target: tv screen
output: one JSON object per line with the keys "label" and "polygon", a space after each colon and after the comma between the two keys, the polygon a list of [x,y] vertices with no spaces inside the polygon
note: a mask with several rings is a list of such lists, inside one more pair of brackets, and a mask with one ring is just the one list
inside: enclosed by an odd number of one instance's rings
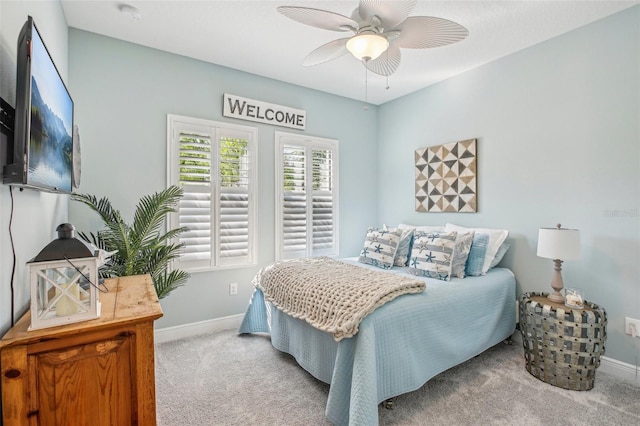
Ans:
{"label": "tv screen", "polygon": [[17,78],[13,157],[14,163],[5,167],[4,183],[19,185],[56,192],[72,192],[73,140],[73,117],[74,105],[71,97],[31,17],[29,17],[22,30],[18,39]]}

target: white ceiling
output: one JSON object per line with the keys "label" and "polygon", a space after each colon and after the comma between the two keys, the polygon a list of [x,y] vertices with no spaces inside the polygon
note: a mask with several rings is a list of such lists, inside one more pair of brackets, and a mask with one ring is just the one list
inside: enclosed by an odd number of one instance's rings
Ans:
{"label": "white ceiling", "polygon": [[[358,4],[358,0],[322,1],[295,0],[261,1],[229,0],[170,1],[142,0],[62,0],[62,6],[69,26],[142,45],[358,100],[365,100],[365,67],[349,54],[336,60],[311,67],[302,67],[301,62],[310,51],[345,34],[306,26],[283,16],[275,11],[278,5],[295,5],[328,10],[348,16]],[[419,0],[411,16],[432,16],[449,19],[469,29],[469,37],[461,42],[443,47],[421,50],[402,49],[402,61],[398,69],[388,80],[372,73],[368,74],[368,102],[375,104],[383,103],[554,37],[632,6],[640,1],[568,0],[544,1],[519,1],[513,0],[491,1],[430,1]],[[123,4],[132,5],[141,11],[142,17],[137,23],[118,9]]]}

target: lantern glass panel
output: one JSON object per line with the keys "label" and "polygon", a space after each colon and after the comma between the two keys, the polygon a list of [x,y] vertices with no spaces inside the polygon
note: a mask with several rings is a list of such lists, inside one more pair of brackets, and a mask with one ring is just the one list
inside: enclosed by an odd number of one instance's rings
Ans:
{"label": "lantern glass panel", "polygon": [[29,263],[32,290],[31,313],[32,320],[31,328],[35,329],[94,319],[100,316],[98,293],[94,284],[98,282],[97,271],[98,258],[83,258],[57,261],[39,262]]}
{"label": "lantern glass panel", "polygon": [[41,313],[40,317],[43,319],[48,319],[54,316],[68,316],[73,314],[84,313],[88,312],[90,308],[90,294],[89,283],[83,275],[89,275],[89,270],[88,265],[82,265],[78,269],[82,270],[82,274],[72,267],[46,269],[38,272],[38,309]]}

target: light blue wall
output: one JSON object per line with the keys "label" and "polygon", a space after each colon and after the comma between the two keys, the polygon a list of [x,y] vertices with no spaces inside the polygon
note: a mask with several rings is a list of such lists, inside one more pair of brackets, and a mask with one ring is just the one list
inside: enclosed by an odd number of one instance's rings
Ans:
{"label": "light blue wall", "polygon": [[[505,228],[509,230],[512,246],[503,263],[515,272],[519,291],[549,291],[553,261],[536,257],[538,227],[551,227],[558,223],[581,230],[582,259],[563,263],[564,285],[584,288],[587,299],[605,307],[609,319],[606,355],[634,365],[639,352],[631,337],[623,334],[625,316],[640,319],[640,7],[636,7],[381,106],[378,125],[379,219],[386,223],[443,224],[448,222],[469,226]],[[414,211],[414,149],[469,139],[478,138],[478,189],[479,207],[477,213],[419,213]]]}
{"label": "light blue wall", "polygon": [[[369,167],[377,161],[377,107],[365,111],[359,102],[136,45],[78,30],[70,29],[70,48],[71,90],[74,96],[82,150],[82,181],[78,192],[107,196],[129,221],[137,200],[143,195],[163,189],[166,185],[166,115],[170,113],[248,125],[254,123],[222,117],[222,96],[226,93],[305,110],[307,114],[307,134],[339,140],[340,216],[340,255],[355,256],[358,252],[368,225],[377,222],[377,192],[374,175],[370,175]],[[252,291],[251,280],[259,268],[247,268],[194,274],[186,285],[161,301],[165,316],[156,323],[160,328],[244,313]],[[256,124],[259,133],[258,158],[259,186],[258,191],[259,267],[272,262],[275,257],[274,131],[288,129]],[[86,207],[72,201],[69,206],[70,221],[79,229],[99,229],[101,224]],[[238,296],[229,296],[227,285],[233,281],[239,284]],[[362,185],[364,175],[369,183]]]}
{"label": "light blue wall", "polygon": [[[55,230],[60,223],[66,222],[68,196],[45,193],[27,189],[23,191],[14,190],[12,202],[8,186],[0,184],[0,337],[11,327],[11,284],[13,268],[13,250],[16,254],[16,266],[14,279],[15,315],[16,322],[27,309],[30,298],[28,279],[25,263],[38,254],[43,247],[57,237]],[[68,55],[68,28],[61,6],[58,2],[30,2],[1,0],[0,5],[0,96],[15,107],[17,44],[18,35],[22,26],[26,22],[28,15],[32,16],[63,78],[67,83]],[[13,247],[8,230],[13,208],[13,219],[11,227],[14,241]],[[1,145],[0,150],[5,150],[7,146]]]}

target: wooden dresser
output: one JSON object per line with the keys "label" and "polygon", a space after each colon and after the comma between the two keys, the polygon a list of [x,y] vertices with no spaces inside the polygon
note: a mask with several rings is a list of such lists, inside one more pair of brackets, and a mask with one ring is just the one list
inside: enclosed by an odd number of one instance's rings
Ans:
{"label": "wooden dresser", "polygon": [[6,334],[0,341],[0,357],[3,422],[5,426],[22,425],[156,425],[153,321],[164,315],[149,275],[142,275],[105,280],[109,293],[100,293],[101,311],[100,318],[83,322],[44,329],[29,331],[30,313],[25,314]]}

